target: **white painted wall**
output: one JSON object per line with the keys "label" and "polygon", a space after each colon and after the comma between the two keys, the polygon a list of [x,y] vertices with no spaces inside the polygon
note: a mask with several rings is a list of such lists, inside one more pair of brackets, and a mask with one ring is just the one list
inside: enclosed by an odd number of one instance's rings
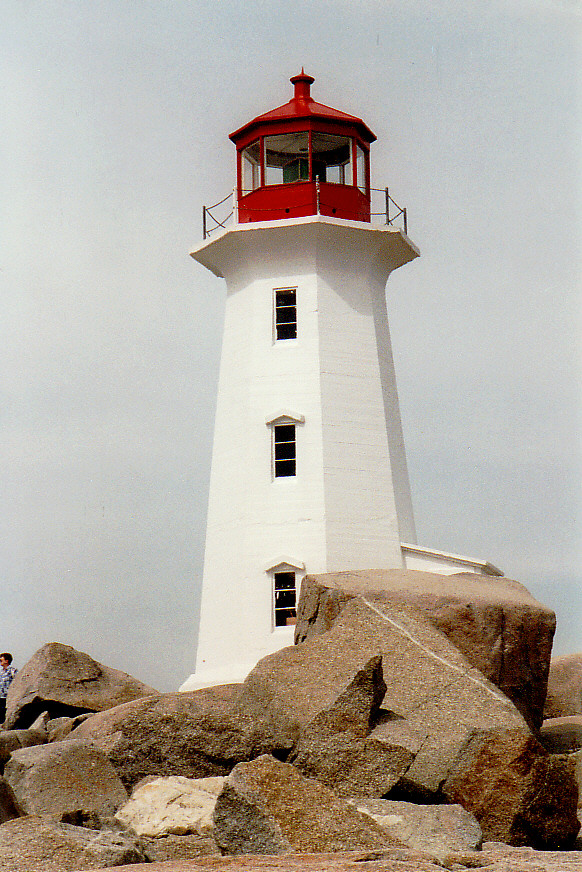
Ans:
{"label": "white painted wall", "polygon": [[[312,216],[304,219],[241,225],[200,246],[192,256],[227,281],[227,297],[212,466],[196,672],[181,687],[185,690],[222,681],[240,681],[261,657],[293,642],[293,628],[273,628],[271,576],[266,569],[284,555],[309,573],[402,566],[401,537],[414,543],[414,527],[385,306],[385,284],[391,270],[418,256],[415,248],[399,230]],[[297,425],[297,477],[272,479],[270,427],[265,423],[283,410],[305,421]],[[297,287],[298,339],[273,341],[273,288]]]}

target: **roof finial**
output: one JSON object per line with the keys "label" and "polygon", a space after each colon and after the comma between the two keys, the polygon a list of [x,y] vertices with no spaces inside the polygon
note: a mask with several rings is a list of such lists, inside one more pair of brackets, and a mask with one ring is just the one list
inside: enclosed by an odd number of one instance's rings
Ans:
{"label": "roof finial", "polygon": [[295,76],[290,79],[291,83],[294,84],[295,90],[293,99],[303,101],[308,101],[312,100],[310,93],[310,86],[315,81],[314,78],[305,73],[303,66],[300,74]]}

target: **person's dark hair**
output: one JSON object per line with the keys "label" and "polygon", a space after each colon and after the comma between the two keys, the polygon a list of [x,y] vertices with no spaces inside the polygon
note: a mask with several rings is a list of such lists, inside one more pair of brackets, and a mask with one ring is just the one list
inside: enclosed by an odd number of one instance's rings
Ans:
{"label": "person's dark hair", "polygon": [[7,652],[2,652],[4,653],[0,653],[0,658],[3,658],[7,660],[9,664],[11,664],[13,660],[13,655]]}

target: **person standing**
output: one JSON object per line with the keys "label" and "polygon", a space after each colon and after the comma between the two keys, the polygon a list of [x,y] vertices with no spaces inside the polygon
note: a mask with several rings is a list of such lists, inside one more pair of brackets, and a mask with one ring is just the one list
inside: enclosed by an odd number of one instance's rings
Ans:
{"label": "person standing", "polygon": [[16,668],[11,665],[13,658],[9,652],[0,653],[0,726],[4,723],[6,715],[6,700],[9,687],[18,671]]}

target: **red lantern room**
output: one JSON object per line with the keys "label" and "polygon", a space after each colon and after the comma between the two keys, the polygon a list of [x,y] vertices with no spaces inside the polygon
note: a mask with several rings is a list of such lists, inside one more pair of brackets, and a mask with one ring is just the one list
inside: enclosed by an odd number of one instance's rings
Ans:
{"label": "red lantern room", "polygon": [[366,222],[370,222],[370,184],[369,145],[377,138],[361,119],[314,101],[310,94],[310,88],[315,79],[303,72],[291,79],[295,93],[289,102],[255,118],[229,135],[237,150],[237,201],[239,223],[301,217],[316,214]]}

